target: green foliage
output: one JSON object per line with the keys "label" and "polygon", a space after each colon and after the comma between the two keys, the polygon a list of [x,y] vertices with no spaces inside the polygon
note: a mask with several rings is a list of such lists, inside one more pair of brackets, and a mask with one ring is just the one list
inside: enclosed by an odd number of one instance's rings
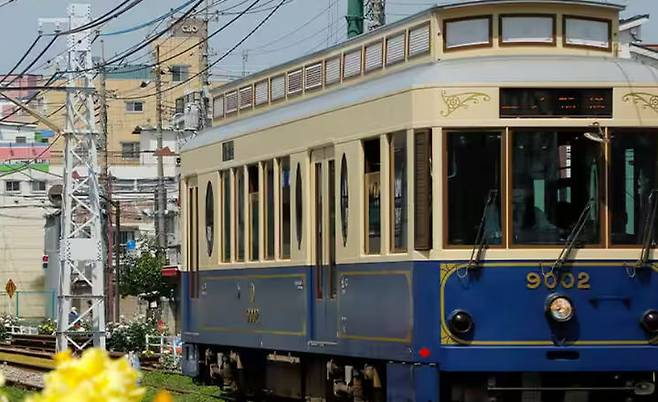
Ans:
{"label": "green foliage", "polygon": [[146,347],[146,335],[160,335],[161,333],[158,329],[156,320],[147,319],[143,316],[138,316],[130,321],[124,321],[117,323],[109,323],[106,328],[107,334],[107,347],[109,351],[126,352],[142,352]]}
{"label": "green foliage", "polygon": [[10,335],[10,331],[9,327],[19,325],[20,319],[10,314],[4,313],[0,315],[0,340],[7,340]]}
{"label": "green foliage", "polygon": [[163,253],[159,252],[157,245],[151,240],[147,240],[141,248],[140,252],[135,254],[128,254],[121,269],[120,290],[121,296],[138,296],[150,300],[156,299],[160,297],[172,297],[174,286],[166,281],[161,274],[161,269],[165,264],[166,261]]}
{"label": "green foliage", "polygon": [[55,334],[56,330],[56,323],[54,320],[50,319],[44,319],[38,326],[38,334],[43,335],[51,335]]}

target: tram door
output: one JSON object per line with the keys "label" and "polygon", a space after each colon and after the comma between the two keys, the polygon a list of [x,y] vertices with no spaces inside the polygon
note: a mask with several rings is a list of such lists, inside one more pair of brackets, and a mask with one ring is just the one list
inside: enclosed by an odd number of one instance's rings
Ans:
{"label": "tram door", "polygon": [[333,147],[327,147],[311,151],[312,175],[313,215],[312,246],[314,263],[313,278],[314,313],[312,338],[317,341],[333,342],[336,338],[337,328],[336,286],[336,166]]}

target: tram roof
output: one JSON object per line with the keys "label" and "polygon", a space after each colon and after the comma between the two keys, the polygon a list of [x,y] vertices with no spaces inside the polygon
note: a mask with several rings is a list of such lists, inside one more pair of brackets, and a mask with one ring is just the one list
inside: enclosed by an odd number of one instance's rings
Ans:
{"label": "tram roof", "polygon": [[544,86],[568,84],[598,87],[616,85],[637,85],[644,84],[655,85],[658,81],[658,69],[631,60],[605,57],[577,56],[493,56],[443,60],[419,65],[374,79],[343,88],[302,101],[288,104],[206,130],[190,141],[182,148],[185,151],[228,140],[242,135],[369,100],[376,99],[410,89],[432,87],[471,86],[512,86],[533,83]]}
{"label": "tram roof", "polygon": [[371,36],[375,37],[383,32],[392,31],[413,21],[424,17],[438,10],[465,7],[471,7],[504,4],[549,4],[562,5],[569,4],[574,5],[597,6],[607,7],[622,10],[626,7],[624,3],[628,0],[438,0],[434,5],[418,12],[383,26],[379,28],[348,39],[334,45],[284,62],[253,73],[244,77],[232,81],[223,86],[217,88],[223,91],[229,87],[236,88],[247,82],[253,81],[255,77],[267,76],[273,72],[290,67],[337,49],[348,48],[351,44],[361,42]]}
{"label": "tram roof", "polygon": [[571,4],[609,7],[619,9],[624,9],[626,6],[626,0],[439,0],[434,8],[443,9],[454,8],[468,6],[494,5],[501,4],[519,4],[540,3]]}

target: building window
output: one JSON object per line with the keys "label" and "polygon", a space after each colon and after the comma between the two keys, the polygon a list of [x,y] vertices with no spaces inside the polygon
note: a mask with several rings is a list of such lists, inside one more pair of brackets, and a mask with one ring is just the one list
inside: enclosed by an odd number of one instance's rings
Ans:
{"label": "building window", "polygon": [[342,238],[344,248],[347,244],[348,234],[349,203],[349,193],[348,170],[346,156],[347,155],[343,154],[341,162],[340,179],[340,204],[341,224]]}
{"label": "building window", "polygon": [[231,258],[231,224],[230,220],[231,214],[231,182],[230,171],[228,170],[220,172],[223,197],[222,198],[222,220],[221,218],[223,232],[222,247],[222,262],[229,262]]}
{"label": "building window", "polygon": [[213,191],[212,183],[209,181],[206,188],[205,207],[205,223],[207,247],[207,253],[210,258],[212,256],[214,241],[214,207],[215,201]]}
{"label": "building window", "polygon": [[612,29],[610,20],[603,20],[581,17],[577,17],[565,16],[563,25],[564,37],[564,46],[579,46],[609,50],[611,46]]}
{"label": "building window", "polygon": [[144,110],[144,102],[142,101],[129,101],[125,103],[127,112],[143,112]]}
{"label": "building window", "polygon": [[5,182],[5,191],[8,192],[19,192],[20,190],[20,181],[10,180],[6,181]]}
{"label": "building window", "polygon": [[18,144],[25,144],[27,141],[25,136],[16,136],[15,139],[15,143]]}
{"label": "building window", "polygon": [[391,249],[395,252],[407,252],[407,157],[406,136],[406,132],[400,132],[392,135],[390,139],[391,169],[391,228],[392,232],[391,237]]}
{"label": "building window", "polygon": [[250,250],[249,254],[250,260],[255,261],[259,259],[259,182],[258,165],[253,165],[248,167],[248,189],[249,217],[249,240]]}
{"label": "building window", "polygon": [[[620,245],[638,245],[642,243],[642,235],[646,225],[649,221],[649,216],[654,200],[649,197],[658,187],[658,139],[654,133],[644,132],[615,132],[611,145],[611,187],[610,191],[611,227],[611,239],[613,244]],[[650,242],[655,245],[655,226],[651,233]]]}
{"label": "building window", "polygon": [[380,141],[378,137],[374,139],[363,142],[365,180],[364,184],[365,188],[365,215],[366,221],[365,232],[365,254],[379,254],[381,247],[381,221],[380,166]]}
{"label": "building window", "polygon": [[298,162],[296,170],[295,196],[296,210],[296,237],[298,249],[301,249],[302,236],[303,228],[303,199],[302,178],[301,166]]}
{"label": "building window", "polygon": [[121,142],[122,151],[122,155],[121,153],[123,159],[138,159],[140,155],[140,142]]}
{"label": "building window", "polygon": [[280,237],[281,244],[280,255],[282,259],[290,258],[291,240],[291,202],[290,161],[287,157],[279,160],[280,188]]}
{"label": "building window", "polygon": [[265,259],[274,259],[275,249],[275,242],[274,235],[275,231],[274,208],[274,166],[273,161],[268,161],[264,163],[264,177],[265,181],[264,185],[265,203],[264,209],[265,213],[265,220],[264,218],[265,226]]}
{"label": "building window", "polygon": [[492,20],[490,16],[483,16],[481,17],[473,17],[448,20],[444,21],[445,50],[461,48],[489,46],[492,46]]}
{"label": "building window", "polygon": [[245,237],[245,216],[244,202],[245,204],[244,185],[244,172],[242,167],[238,167],[235,172],[236,200],[235,199],[236,221],[236,257],[237,261],[244,261],[245,257],[245,243],[244,245]]}
{"label": "building window", "polygon": [[189,66],[183,65],[175,65],[170,67],[170,69],[172,77],[172,81],[175,82],[179,82],[187,80],[189,76]]}
{"label": "building window", "polygon": [[136,232],[133,230],[121,230],[119,234],[119,244],[122,245],[126,245],[128,242],[133,241],[136,239]]}
{"label": "building window", "polygon": [[586,138],[582,132],[529,131],[523,130],[514,133],[512,140],[512,226],[514,243],[519,244],[550,245],[563,245],[582,216],[585,221],[577,243],[594,244],[600,243],[600,182],[602,169],[601,153],[601,145]]}
{"label": "building window", "polygon": [[46,190],[46,182],[44,181],[38,180],[34,180],[36,181],[32,181],[32,192],[45,192]]}
{"label": "building window", "polygon": [[500,22],[500,42],[503,44],[555,44],[555,16],[551,15],[501,15],[499,20]]}
{"label": "building window", "polygon": [[501,216],[501,151],[502,147],[501,134],[496,132],[456,132],[447,134],[447,171],[446,175],[448,208],[447,213],[448,226],[447,231],[447,242],[451,245],[472,245],[478,243],[483,238],[486,244],[499,245],[502,241]]}
{"label": "building window", "polygon": [[175,112],[176,114],[180,114],[184,113],[185,109],[185,99],[184,97],[180,97],[175,100]]}

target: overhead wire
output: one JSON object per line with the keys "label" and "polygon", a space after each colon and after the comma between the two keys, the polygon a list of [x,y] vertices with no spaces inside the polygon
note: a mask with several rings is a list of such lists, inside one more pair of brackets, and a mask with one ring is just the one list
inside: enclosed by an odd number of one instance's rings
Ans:
{"label": "overhead wire", "polygon": [[42,37],[42,35],[38,34],[34,41],[31,44],[25,52],[20,58],[14,65],[7,74],[3,75],[2,79],[0,80],[0,84],[4,83],[5,80],[14,73],[17,68],[19,67],[32,51]]}
{"label": "overhead wire", "polygon": [[268,14],[268,15],[261,20],[253,29],[224,54],[216,60],[195,74],[180,82],[175,85],[168,87],[156,92],[137,97],[117,97],[116,99],[126,100],[137,99],[142,99],[166,92],[181,86],[189,82],[210,69],[220,62],[246,41],[261,27],[287,2],[294,1],[292,0],[281,0]]}
{"label": "overhead wire", "polygon": [[138,71],[144,68],[154,67],[158,64],[162,64],[175,58],[189,51],[206,42],[213,37],[220,33],[224,30],[229,27],[262,0],[255,0],[244,10],[222,26],[196,43],[189,47],[169,57],[162,59],[150,64],[140,66],[140,68],[131,70],[123,71],[126,72],[131,72]]}

